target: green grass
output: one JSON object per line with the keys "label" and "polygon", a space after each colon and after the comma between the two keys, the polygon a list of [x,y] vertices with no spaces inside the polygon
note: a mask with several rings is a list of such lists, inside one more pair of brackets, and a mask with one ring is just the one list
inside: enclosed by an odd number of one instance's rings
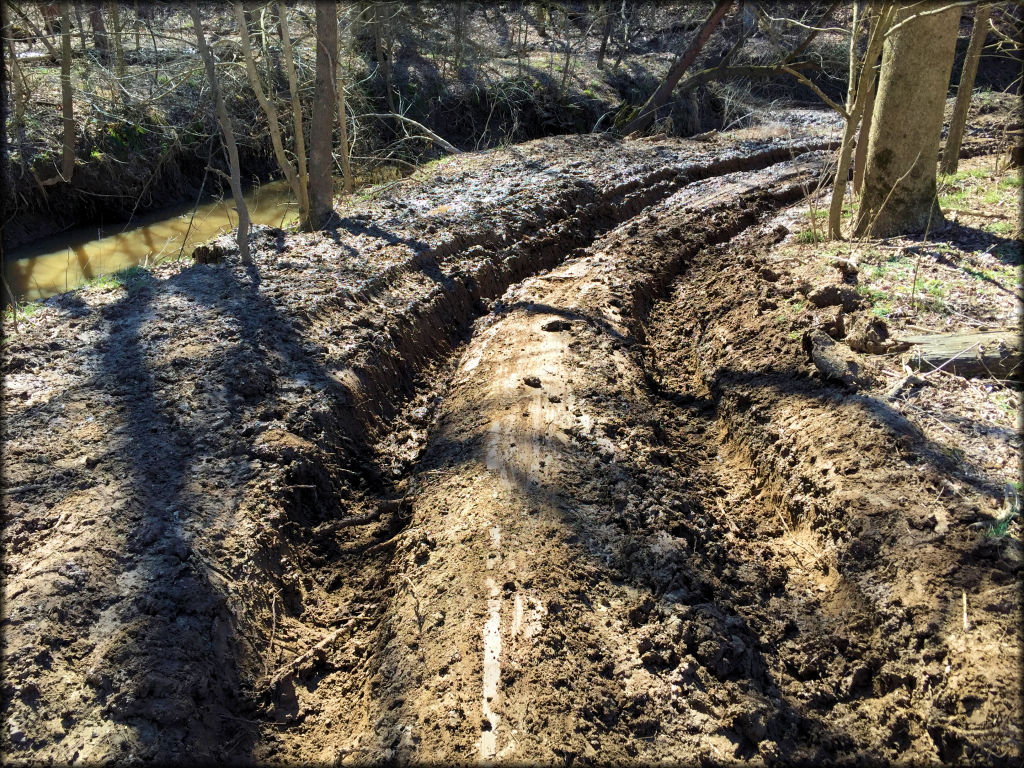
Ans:
{"label": "green grass", "polygon": [[942,298],[946,296],[947,290],[943,281],[935,279],[930,279],[923,282],[922,287],[928,294],[936,298]]}
{"label": "green grass", "polygon": [[1005,505],[1001,516],[989,527],[987,534],[989,538],[997,539],[1005,537],[1013,520],[1019,516],[1020,510],[1020,482],[1012,482],[1005,485]]}
{"label": "green grass", "polygon": [[816,234],[814,230],[809,229],[800,232],[796,235],[795,240],[800,243],[815,243],[822,238],[822,234]]}
{"label": "green grass", "polygon": [[[17,305],[17,311],[19,320],[23,318],[31,317],[42,309],[44,305],[41,301],[33,301]],[[12,321],[14,316],[14,311],[13,307],[9,306],[4,310],[4,322]]]}
{"label": "green grass", "polygon": [[1005,221],[998,221],[991,224],[987,227],[987,230],[995,234],[1003,235],[1012,233],[1014,228],[1011,222]]}
{"label": "green grass", "polygon": [[1020,176],[1009,176],[999,180],[998,186],[1005,189],[1012,188],[1019,188],[1022,184],[1022,180]]}
{"label": "green grass", "polygon": [[116,272],[98,276],[85,282],[81,287],[86,288],[104,290],[111,290],[123,287],[130,290],[140,284],[149,276],[149,272],[146,268],[139,266],[134,266]]}

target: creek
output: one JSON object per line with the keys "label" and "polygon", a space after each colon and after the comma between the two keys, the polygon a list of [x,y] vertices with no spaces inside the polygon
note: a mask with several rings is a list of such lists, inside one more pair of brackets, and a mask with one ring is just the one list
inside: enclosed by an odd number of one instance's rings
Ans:
{"label": "creek", "polygon": [[[100,227],[79,227],[41,240],[10,252],[4,264],[4,278],[9,289],[21,301],[40,299],[77,288],[100,276],[137,266],[153,266],[167,260],[190,255],[195,246],[237,226],[237,214],[231,197],[221,199],[208,199],[197,206],[188,203],[150,213],[127,224],[121,223]],[[253,224],[284,226],[297,220],[297,207],[285,181],[273,181],[250,190],[245,198]],[[4,290],[5,304],[10,300]]]}

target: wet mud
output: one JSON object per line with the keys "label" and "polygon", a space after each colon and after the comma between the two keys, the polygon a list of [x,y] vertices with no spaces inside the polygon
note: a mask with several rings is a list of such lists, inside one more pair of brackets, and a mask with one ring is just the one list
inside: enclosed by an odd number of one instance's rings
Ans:
{"label": "wet mud", "polygon": [[455,159],[395,185],[389,197],[346,208],[326,233],[258,232],[249,269],[222,240],[195,267],[164,266],[116,291],[83,290],[51,298],[33,326],[6,340],[4,354],[5,729],[3,752],[27,762],[215,759],[245,762],[366,762],[445,759],[568,762],[898,760],[999,763],[1019,755],[1019,546],[985,540],[971,524],[992,512],[993,489],[971,480],[872,394],[820,379],[797,340],[779,333],[763,314],[793,282],[764,279],[758,254],[774,241],[765,217],[814,186],[829,144],[822,139],[754,141],[723,148],[670,139],[619,142],[596,136],[547,139]]}

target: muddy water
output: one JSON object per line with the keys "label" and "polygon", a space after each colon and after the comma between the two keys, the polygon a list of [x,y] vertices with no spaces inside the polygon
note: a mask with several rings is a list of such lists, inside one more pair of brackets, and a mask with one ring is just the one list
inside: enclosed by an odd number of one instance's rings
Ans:
{"label": "muddy water", "polygon": [[[154,213],[140,219],[128,230],[124,224],[74,229],[37,242],[9,254],[4,269],[4,277],[12,292],[22,300],[33,300],[76,288],[95,277],[139,265],[148,265],[190,254],[194,246],[234,227],[237,223],[237,214],[231,198],[202,202],[198,207],[188,204]],[[245,196],[252,223],[279,226],[295,221],[297,208],[285,182],[275,181],[260,186]]]}

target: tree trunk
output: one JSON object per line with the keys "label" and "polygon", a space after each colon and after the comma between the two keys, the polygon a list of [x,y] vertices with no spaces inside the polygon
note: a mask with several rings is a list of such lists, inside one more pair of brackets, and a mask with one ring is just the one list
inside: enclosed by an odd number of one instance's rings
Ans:
{"label": "tree trunk", "polygon": [[337,6],[335,0],[320,0],[315,7],[316,29],[316,55],[315,98],[312,117],[311,136],[309,194],[310,200],[310,228],[320,228],[325,225],[333,209],[333,194],[332,171],[333,167],[332,138],[336,109],[334,88],[335,64],[338,52],[338,39]]}
{"label": "tree trunk", "polygon": [[250,43],[250,38],[242,4],[236,0],[233,5],[236,19],[239,25],[242,51],[244,56],[247,74],[260,106],[267,119],[274,153],[279,167],[284,175],[293,195],[300,205],[300,220],[306,220],[308,213],[302,206],[298,177],[295,170],[284,151],[277,111],[272,102],[268,100],[264,92],[256,67]]}
{"label": "tree trunk", "polygon": [[83,56],[87,51],[87,44],[85,32],[85,27],[81,13],[80,3],[74,2],[73,7],[78,27],[81,49]]}
{"label": "tree trunk", "polygon": [[944,334],[902,337],[898,340],[915,346],[909,362],[910,368],[926,372],[938,368],[963,377],[999,376],[1021,381],[1024,358],[1024,343],[1016,329],[1007,329],[1000,331],[989,331],[970,334]]}
{"label": "tree trunk", "polygon": [[198,51],[204,63],[214,100],[216,113],[228,155],[230,175],[230,186],[238,215],[237,241],[242,262],[247,265],[252,263],[248,244],[249,217],[247,206],[242,193],[240,177],[240,168],[237,147],[231,123],[217,79],[213,55],[207,43],[202,26],[202,21],[196,0],[190,0],[189,9],[196,33]]}
{"label": "tree trunk", "polygon": [[338,55],[336,86],[341,149],[341,162],[345,192],[351,194],[354,190],[354,183],[350,163],[346,111],[346,102],[341,64],[341,56]]}
{"label": "tree trunk", "polygon": [[385,94],[386,102],[390,111],[395,112],[395,106],[392,85],[392,73],[390,57],[390,47],[386,44],[384,28],[382,18],[384,9],[390,10],[390,6],[385,4],[383,10],[380,3],[374,3],[372,7],[372,24],[374,32],[375,56],[384,79]]}
{"label": "tree trunk", "polygon": [[921,6],[901,8],[884,46],[875,111],[868,142],[863,195],[855,231],[858,236],[885,236],[922,231],[943,221],[936,197],[936,168],[946,95],[948,88],[960,16],[960,6],[951,6],[940,13],[924,14]]}
{"label": "tree trunk", "polygon": [[869,81],[863,116],[858,134],[853,163],[853,190],[855,195],[860,195],[863,189],[864,169],[867,154],[868,138],[873,120],[875,99],[877,91],[877,73],[873,73]]}
{"label": "tree trunk", "polygon": [[991,6],[979,4],[976,10],[971,39],[961,73],[955,105],[942,157],[941,173],[950,174],[957,172],[960,149],[974,82],[980,57],[987,35]]}
{"label": "tree trunk", "polygon": [[[864,60],[860,66],[858,82],[855,88],[851,85],[848,92],[848,102],[844,134],[840,148],[835,180],[830,205],[828,224],[829,238],[842,239],[841,226],[842,205],[846,189],[849,164],[853,146],[853,138],[871,90],[869,82],[874,76],[875,63],[882,49],[884,37],[895,14],[891,8],[883,8],[870,25],[868,44]],[[854,72],[858,69],[855,55],[851,60],[850,77],[854,77]],[[854,33],[858,23],[854,18]]]}
{"label": "tree trunk", "polygon": [[61,72],[60,76],[62,100],[63,151],[62,160],[62,178],[65,183],[70,183],[73,175],[75,159],[75,138],[76,126],[73,111],[73,94],[71,76],[71,65],[72,59],[70,9],[68,0],[64,0],[61,4],[62,19],[61,42]]}
{"label": "tree trunk", "polygon": [[[11,179],[8,137],[13,133],[9,128],[17,126],[20,120],[16,119],[13,126],[10,125],[11,98],[14,102],[16,112],[22,98],[16,65],[16,57],[14,47],[14,37],[7,3],[1,3],[0,8],[0,28],[6,37],[10,55],[11,66],[8,71],[4,66],[3,56],[0,54],[0,83],[7,82],[10,78],[11,90],[1,89],[0,94],[0,145],[0,178],[7,180]],[[13,196],[13,184],[5,183],[0,191],[0,213],[5,219]],[[0,266],[3,262],[2,238],[0,239]],[[12,304],[15,297],[11,296]]]}
{"label": "tree trunk", "polygon": [[92,7],[89,12],[89,20],[92,30],[94,47],[99,53],[104,60],[109,53],[109,42],[106,27],[103,18],[103,14],[101,6],[97,4]]}
{"label": "tree trunk", "polygon": [[125,64],[122,40],[122,26],[119,8],[119,0],[107,0],[106,4],[112,27],[115,57],[115,72],[118,78],[122,78],[125,73]]}
{"label": "tree trunk", "polygon": [[278,2],[278,14],[286,71],[288,79],[291,103],[296,158],[298,167],[299,205],[301,211],[305,211],[305,215],[300,218],[300,227],[308,228],[309,211],[310,207],[308,186],[309,180],[307,169],[306,152],[302,112],[298,94],[297,80],[287,18],[287,5],[283,2]]}
{"label": "tree trunk", "polygon": [[601,39],[597,56],[597,63],[596,65],[598,69],[603,69],[604,61],[607,51],[607,47],[613,27],[614,18],[614,14],[607,3],[602,3],[601,8],[604,15],[604,23],[602,27]]}
{"label": "tree trunk", "polygon": [[623,135],[646,129],[653,121],[659,108],[666,103],[682,76],[697,57],[719,23],[731,6],[731,0],[717,0],[716,5],[685,53],[673,63],[666,77],[636,115],[622,130]]}

